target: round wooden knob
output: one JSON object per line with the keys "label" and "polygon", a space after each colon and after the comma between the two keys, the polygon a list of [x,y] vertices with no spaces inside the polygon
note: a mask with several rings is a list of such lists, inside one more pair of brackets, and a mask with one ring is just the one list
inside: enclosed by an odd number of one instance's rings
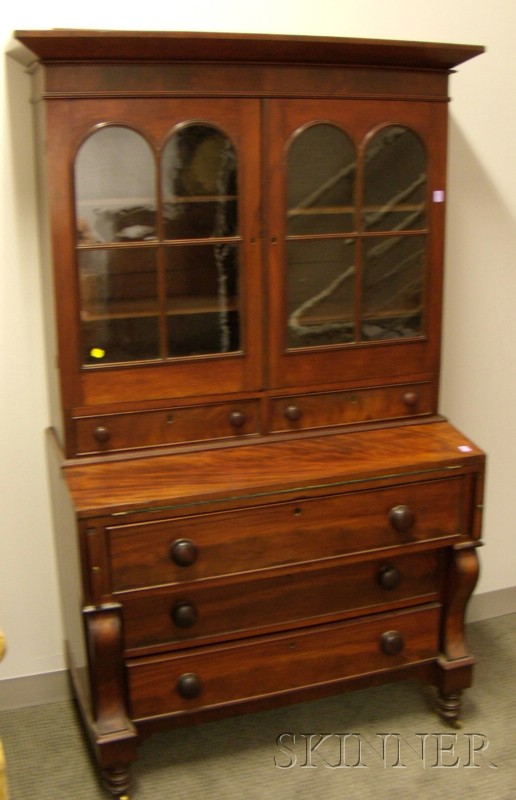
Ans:
{"label": "round wooden knob", "polygon": [[93,430],[93,435],[96,441],[100,443],[104,443],[109,441],[111,434],[108,428],[104,426],[98,426]]}
{"label": "round wooden knob", "polygon": [[380,645],[383,652],[387,655],[391,655],[391,656],[399,654],[403,650],[404,642],[402,635],[397,631],[385,631],[380,638]]}
{"label": "round wooden knob", "polygon": [[192,565],[197,560],[198,554],[197,548],[191,540],[185,539],[179,539],[173,543],[170,549],[170,556],[172,561],[179,566],[186,567]]}
{"label": "round wooden knob", "polygon": [[198,616],[197,611],[194,605],[186,602],[176,604],[172,610],[171,616],[175,625],[180,628],[188,628],[193,626],[197,620]]}
{"label": "round wooden knob", "polygon": [[290,421],[296,421],[300,419],[302,415],[302,410],[298,406],[294,405],[290,405],[285,408],[284,412],[284,416]]}
{"label": "round wooden knob", "polygon": [[377,576],[379,585],[384,589],[391,590],[397,587],[401,580],[401,574],[397,568],[390,564],[386,564],[380,568]]}
{"label": "round wooden knob", "polygon": [[176,690],[184,699],[193,699],[198,697],[202,690],[202,685],[198,676],[194,673],[185,673],[178,678],[176,685]]}
{"label": "round wooden knob", "polygon": [[415,514],[407,505],[399,505],[392,508],[389,513],[389,520],[394,529],[401,533],[406,533],[412,528],[415,522]]}
{"label": "round wooden knob", "polygon": [[403,394],[403,403],[409,408],[414,408],[417,404],[419,400],[419,395],[415,392],[411,391]]}
{"label": "round wooden knob", "polygon": [[243,412],[237,411],[232,411],[229,415],[229,421],[231,425],[235,428],[239,428],[243,426],[245,422],[245,416]]}

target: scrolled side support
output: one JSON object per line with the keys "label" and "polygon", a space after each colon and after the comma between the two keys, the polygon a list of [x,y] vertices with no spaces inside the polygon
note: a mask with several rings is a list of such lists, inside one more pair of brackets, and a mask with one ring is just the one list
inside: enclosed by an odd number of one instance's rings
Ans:
{"label": "scrolled side support", "polygon": [[467,651],[465,636],[465,617],[467,606],[476,585],[479,573],[479,562],[477,552],[478,542],[466,542],[450,549],[441,633],[441,655],[437,662],[437,683],[439,691],[439,697],[437,701],[437,710],[442,719],[454,727],[460,727],[461,696],[463,690],[471,685],[473,668],[475,660]]}
{"label": "scrolled side support", "polygon": [[450,549],[450,562],[448,566],[445,604],[442,631],[442,652],[447,659],[452,660],[464,658],[468,656],[465,640],[465,616],[467,605],[476,585],[479,574],[479,562],[477,552],[478,542],[469,542],[465,545],[459,545]]}
{"label": "scrolled side support", "polygon": [[84,718],[106,788],[114,796],[119,798],[127,794],[130,787],[130,766],[136,758],[137,732],[128,713],[123,649],[121,607],[117,602],[87,607],[83,611],[86,639],[89,661],[89,677],[91,710]]}

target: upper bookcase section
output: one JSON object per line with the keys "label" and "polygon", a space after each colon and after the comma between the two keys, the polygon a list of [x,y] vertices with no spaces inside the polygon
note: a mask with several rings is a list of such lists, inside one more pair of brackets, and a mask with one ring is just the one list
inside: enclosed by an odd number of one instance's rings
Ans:
{"label": "upper bookcase section", "polygon": [[52,30],[17,31],[14,38],[27,49],[14,55],[28,65],[35,60],[44,62],[67,61],[133,62],[138,61],[244,63],[359,66],[396,67],[447,71],[483,52],[483,47],[474,45],[326,37],[220,33],[152,32],[51,29]]}

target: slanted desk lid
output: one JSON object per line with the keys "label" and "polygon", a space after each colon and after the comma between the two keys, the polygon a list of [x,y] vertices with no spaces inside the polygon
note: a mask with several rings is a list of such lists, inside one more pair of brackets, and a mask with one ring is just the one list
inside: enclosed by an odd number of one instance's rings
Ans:
{"label": "slanted desk lid", "polygon": [[234,503],[250,505],[304,496],[309,492],[333,492],[361,486],[369,488],[411,479],[425,479],[481,469],[484,461],[483,452],[445,421],[272,442],[257,443],[185,453],[180,452],[149,457],[88,463],[71,462],[64,466],[64,474],[78,517],[88,517],[157,511],[189,507],[192,512]]}

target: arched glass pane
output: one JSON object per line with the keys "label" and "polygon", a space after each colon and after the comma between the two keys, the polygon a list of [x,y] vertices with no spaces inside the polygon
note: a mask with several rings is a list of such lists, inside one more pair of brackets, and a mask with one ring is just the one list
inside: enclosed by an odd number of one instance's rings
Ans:
{"label": "arched glass pane", "polygon": [[182,127],[170,137],[162,153],[162,191],[165,239],[182,239],[224,237],[236,235],[238,229],[237,214],[237,165],[235,149],[229,139],[218,129],[211,125],[194,123]]}
{"label": "arched glass pane", "polygon": [[354,184],[356,167],[354,145],[346,134],[334,125],[326,123],[318,123],[302,130],[290,144],[287,160],[287,235],[317,234],[347,232],[354,230]]}
{"label": "arched glass pane", "polygon": [[158,286],[156,248],[120,246],[121,242],[138,243],[156,240],[156,220],[155,161],[149,145],[141,135],[126,127],[113,125],[100,128],[80,146],[75,163],[75,190],[77,231],[82,363],[86,366],[158,359],[160,355]]}
{"label": "arched glass pane", "polygon": [[426,153],[422,142],[414,132],[404,126],[390,125],[377,132],[368,142],[364,159],[364,195],[362,215],[362,226],[365,231],[389,231],[423,229],[426,225]]}
{"label": "arched glass pane", "polygon": [[105,243],[148,240],[156,238],[155,173],[154,160],[150,147],[142,136],[129,128],[114,125],[101,128],[88,137],[79,149],[75,164],[75,188],[77,235],[79,244]]}
{"label": "arched glass pane", "polygon": [[287,273],[287,346],[292,349],[350,342],[354,339],[353,318],[355,271],[355,240],[346,238],[332,238],[331,234],[344,234],[355,230],[354,190],[356,167],[355,148],[347,134],[333,124],[320,122],[303,129],[293,139],[287,154],[287,237],[306,236],[317,236],[317,239],[289,240],[286,245]]}
{"label": "arched glass pane", "polygon": [[[167,141],[162,154],[162,185],[164,238],[168,241],[165,251],[167,306],[167,348],[169,358],[239,351],[240,347],[240,326],[239,277],[240,243],[229,240],[238,233],[237,174],[237,161],[235,149],[227,136],[213,125],[192,123],[179,128]],[[201,239],[221,239],[226,241],[202,244]]]}
{"label": "arched glass pane", "polygon": [[409,231],[424,230],[426,226],[427,160],[425,148],[415,132],[401,125],[390,125],[377,132],[368,142],[364,158],[364,181],[362,219],[363,231],[369,233],[382,232],[400,235],[367,238],[363,245],[361,323],[361,339],[372,340],[415,337],[423,334],[425,314],[426,236],[410,235]]}

